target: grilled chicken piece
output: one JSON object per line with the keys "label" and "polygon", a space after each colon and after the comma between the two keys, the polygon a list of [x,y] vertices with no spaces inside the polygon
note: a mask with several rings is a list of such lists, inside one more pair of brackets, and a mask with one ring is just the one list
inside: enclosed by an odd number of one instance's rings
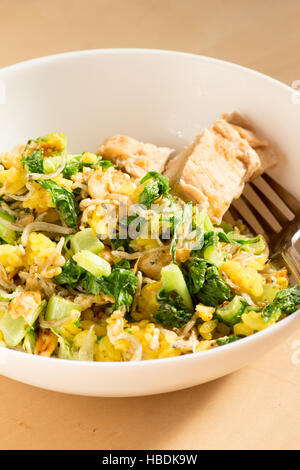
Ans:
{"label": "grilled chicken piece", "polygon": [[224,119],[220,118],[209,129],[205,129],[197,136],[195,141],[180,154],[169,162],[165,174],[170,180],[171,184],[176,184],[176,188],[180,196],[186,200],[193,200],[207,209],[209,215],[214,223],[220,223],[224,214],[229,207],[233,199],[238,198],[243,190],[245,184],[261,166],[260,159],[256,151],[251,147],[246,139],[241,137],[238,131]]}
{"label": "grilled chicken piece", "polygon": [[234,127],[238,132],[241,138],[246,139],[251,147],[257,152],[260,158],[261,162],[261,167],[252,175],[251,180],[255,179],[263,173],[268,169],[274,167],[278,162],[278,157],[274,151],[270,146],[268,140],[262,139],[257,135],[255,130],[247,120],[238,113],[235,112],[230,115],[224,114],[222,117]]}
{"label": "grilled chicken piece", "polygon": [[172,259],[171,255],[168,253],[151,253],[146,255],[142,256],[139,262],[139,268],[146,276],[156,280],[160,280],[161,276],[161,269],[170,263]]}
{"label": "grilled chicken piece", "polygon": [[134,177],[141,178],[149,171],[156,171],[162,173],[166,163],[173,149],[165,147],[158,147],[152,144],[140,142],[128,136],[115,135],[115,136],[110,137],[98,148],[98,154],[111,161]]}

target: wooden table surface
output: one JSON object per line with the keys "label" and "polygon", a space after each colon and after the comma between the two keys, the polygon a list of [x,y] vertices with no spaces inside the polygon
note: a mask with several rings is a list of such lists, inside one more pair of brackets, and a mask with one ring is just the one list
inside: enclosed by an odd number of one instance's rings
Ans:
{"label": "wooden table surface", "polygon": [[[70,396],[41,390],[0,377],[0,449],[7,449],[216,449],[279,449],[300,448],[300,355],[295,348],[300,337],[300,331],[296,331],[293,336],[260,360],[229,376],[191,389],[157,396],[121,399],[107,399]],[[0,0],[0,67],[35,57],[72,50],[112,47],[139,47],[169,49],[198,53],[231,61],[259,70],[289,84],[300,78],[300,0],[294,0],[50,0]]]}

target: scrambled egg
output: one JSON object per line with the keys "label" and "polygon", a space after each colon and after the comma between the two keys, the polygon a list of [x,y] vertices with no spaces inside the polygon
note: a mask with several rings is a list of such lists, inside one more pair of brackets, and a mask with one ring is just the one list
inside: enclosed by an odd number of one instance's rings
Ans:
{"label": "scrambled egg", "polygon": [[[7,287],[8,297],[0,301],[0,346],[5,346],[5,321],[12,322],[12,336],[19,317],[32,327],[17,333],[18,347],[30,344],[29,351],[37,355],[101,361],[151,360],[207,350],[235,339],[231,334],[247,336],[264,329],[273,324],[262,316],[264,306],[275,300],[273,307],[278,310],[275,294],[289,286],[287,269],[276,270],[268,261],[267,245],[262,253],[251,248],[256,241],[243,239],[246,247],[242,247],[229,235],[225,242],[221,242],[220,228],[214,228],[205,210],[205,221],[196,217],[195,206],[189,213],[194,240],[198,231],[205,232],[204,248],[194,253],[189,249],[181,215],[182,200],[171,192],[166,178],[154,172],[142,184],[132,177],[140,173],[143,177],[148,160],[148,152],[155,150],[156,164],[161,165],[160,157],[167,158],[171,150],[143,144],[126,137],[117,138],[119,152],[118,163],[128,170],[128,174],[102,161],[96,154],[88,152],[78,155],[66,154],[66,136],[56,132],[29,142],[12,153],[0,154],[0,193],[4,198],[1,203],[2,223],[0,217],[0,284]],[[128,209],[127,216],[132,215],[131,206],[138,203],[142,193],[148,209],[138,213],[146,222],[135,221],[142,227],[142,231],[120,243],[120,252],[116,253],[110,230],[119,230],[123,220],[117,210],[124,205]],[[28,173],[43,172],[43,160],[55,158],[48,168],[60,168],[60,172],[51,182],[38,184]],[[163,211],[172,215],[170,221],[151,211],[151,201],[163,203]],[[112,162],[118,161],[110,146],[116,142],[111,137],[101,149]],[[21,199],[9,196],[27,188],[30,192]],[[226,252],[227,260],[212,255],[213,250],[220,252],[219,247]],[[163,238],[166,229],[170,229],[172,243]],[[11,244],[5,243],[11,239],[6,235],[15,228]],[[88,237],[83,233],[88,226],[92,227]],[[238,237],[242,233],[238,228],[231,228]],[[20,236],[25,227],[36,221],[38,225],[32,225]],[[40,225],[58,222],[59,227]],[[119,145],[126,145],[127,153],[120,150]],[[105,247],[96,239],[102,235]],[[300,293],[294,291],[295,301],[300,298]],[[28,162],[23,169],[22,156]],[[97,270],[97,276],[93,275],[94,263]],[[66,169],[61,166],[65,156]],[[76,259],[75,252],[84,256]],[[121,268],[114,265],[122,260]],[[163,299],[158,295],[163,288]],[[36,232],[42,226],[42,233]]]}
{"label": "scrambled egg", "polygon": [[23,206],[26,210],[26,208],[34,210],[38,213],[42,213],[47,211],[49,208],[53,208],[54,206],[50,193],[45,189],[41,187],[38,183],[31,183],[34,188],[34,189],[31,195],[27,200],[23,202]]}
{"label": "scrambled egg", "polygon": [[247,266],[242,266],[239,262],[230,260],[222,264],[220,268],[221,272],[223,271],[233,283],[251,295],[255,297],[260,297],[263,293],[263,287],[265,283],[265,279],[258,272],[255,268]]}
{"label": "scrambled egg", "polygon": [[175,356],[182,354],[181,348],[172,347],[178,338],[176,333],[159,327],[148,320],[143,320],[130,325],[123,319],[119,312],[116,312],[106,320],[106,326],[95,323],[94,319],[89,321],[85,320],[80,321],[81,331],[74,336],[73,343],[75,347],[80,348],[84,345],[91,326],[95,325],[92,333],[94,345],[94,359],[98,361],[120,361],[129,360],[134,353],[134,344],[141,344],[141,358],[145,360]]}
{"label": "scrambled egg", "polygon": [[160,281],[155,282],[146,284],[141,290],[141,294],[138,300],[139,307],[139,311],[143,313],[146,318],[150,315],[154,315],[158,309],[157,294],[162,285]]}
{"label": "scrambled egg", "polygon": [[217,320],[208,320],[210,321],[205,321],[203,324],[198,327],[199,334],[201,335],[203,339],[207,340],[211,340],[213,337],[213,333],[216,328],[217,328],[218,322]]}
{"label": "scrambled egg", "polygon": [[4,245],[0,245],[0,262],[5,269],[8,274],[13,275],[17,272],[18,269],[24,266],[24,254],[22,249],[18,246],[14,246],[6,244],[2,244]]}
{"label": "scrambled egg", "polygon": [[248,336],[252,334],[256,331],[260,331],[270,326],[270,322],[266,323],[262,318],[260,312],[250,311],[251,312],[242,314],[241,319],[242,321],[234,325],[234,334]]}
{"label": "scrambled egg", "polygon": [[21,157],[21,153],[17,152],[10,153],[8,152],[0,154],[0,163],[7,169],[14,168],[18,170],[22,170]]}
{"label": "scrambled egg", "polygon": [[0,183],[2,187],[3,190],[4,187],[5,191],[5,192],[9,193],[14,194],[21,190],[25,185],[27,180],[25,171],[14,167],[10,167],[9,169],[5,170],[0,170]]}
{"label": "scrambled egg", "polygon": [[57,244],[49,239],[48,237],[43,234],[39,233],[32,232],[29,236],[27,245],[26,250],[25,258],[25,262],[28,266],[35,265],[41,270],[39,271],[44,271],[43,274],[46,278],[50,278],[56,276],[61,273],[61,267],[65,261],[64,257],[56,251]]}
{"label": "scrambled egg", "polygon": [[133,194],[135,189],[135,185],[128,175],[112,167],[104,171],[102,168],[100,168],[93,172],[91,172],[88,178],[88,191],[90,196],[95,199],[109,199],[111,194],[116,194],[125,195],[129,196]]}
{"label": "scrambled egg", "polygon": [[203,322],[207,322],[211,320],[215,311],[215,308],[213,307],[206,306],[202,304],[198,304],[197,306],[196,304],[196,314]]}

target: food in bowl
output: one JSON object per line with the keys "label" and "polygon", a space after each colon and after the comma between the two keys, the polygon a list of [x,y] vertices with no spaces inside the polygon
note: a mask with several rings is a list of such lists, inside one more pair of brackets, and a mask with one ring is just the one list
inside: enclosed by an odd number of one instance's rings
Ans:
{"label": "food in bowl", "polygon": [[290,287],[287,269],[275,266],[269,258],[268,242],[262,234],[254,236],[242,221],[236,220],[234,226],[226,221],[226,213],[233,199],[240,197],[245,183],[276,163],[276,156],[266,140],[260,138],[242,117],[235,114],[223,116],[197,136],[194,143],[175,157],[172,149],[141,142],[131,137],[116,135],[108,138],[98,149],[98,153],[84,152],[76,155],[68,153],[66,136],[58,132],[30,140],[13,152],[0,155],[1,210],[0,215],[0,338],[2,346],[22,350],[32,354],[77,360],[100,361],[124,361],[156,359],[198,352],[227,344],[265,329],[296,310],[300,302],[300,287]]}

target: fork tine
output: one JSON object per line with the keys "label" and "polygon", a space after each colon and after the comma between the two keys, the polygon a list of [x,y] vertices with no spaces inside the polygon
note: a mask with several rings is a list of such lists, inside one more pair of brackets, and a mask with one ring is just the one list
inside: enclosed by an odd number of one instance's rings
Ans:
{"label": "fork tine", "polygon": [[241,219],[245,221],[252,229],[256,233],[265,233],[269,236],[273,235],[274,232],[271,230],[269,226],[263,227],[263,226],[254,214],[254,212],[245,201],[241,196],[240,198],[232,202],[231,211],[233,207],[239,215]]}
{"label": "fork tine", "polygon": [[270,238],[281,231],[281,226],[277,226],[275,230],[271,223],[259,212],[253,203],[253,202],[248,199],[246,199],[243,194],[240,199],[242,199],[244,203],[252,213],[255,218],[259,223],[262,228],[262,232],[256,232],[259,233],[264,233]]}
{"label": "fork tine", "polygon": [[249,203],[257,212],[268,224],[275,232],[279,232],[282,228],[282,227],[269,209],[267,205],[260,199],[256,191],[250,185],[246,185],[243,192],[243,196]]}
{"label": "fork tine", "polygon": [[295,214],[299,213],[300,209],[300,204],[298,200],[289,192],[282,186],[269,175],[265,173],[261,178],[264,179],[279,196],[293,213]]}
{"label": "fork tine", "polygon": [[231,206],[229,211],[228,209],[223,218],[223,220],[226,222],[232,224],[230,225],[234,225],[235,223],[235,219],[236,219],[232,213],[233,212],[232,209],[233,209]]}
{"label": "fork tine", "polygon": [[230,216],[231,216],[228,221],[233,226],[235,226],[237,221],[243,219],[243,218],[239,211],[234,207],[233,202],[230,206],[230,210],[228,210],[226,214],[229,212],[230,212]]}
{"label": "fork tine", "polygon": [[294,219],[295,215],[282,200],[278,195],[264,179],[259,178],[254,181],[250,183],[248,183],[267,207],[269,208],[272,213],[282,226]]}

